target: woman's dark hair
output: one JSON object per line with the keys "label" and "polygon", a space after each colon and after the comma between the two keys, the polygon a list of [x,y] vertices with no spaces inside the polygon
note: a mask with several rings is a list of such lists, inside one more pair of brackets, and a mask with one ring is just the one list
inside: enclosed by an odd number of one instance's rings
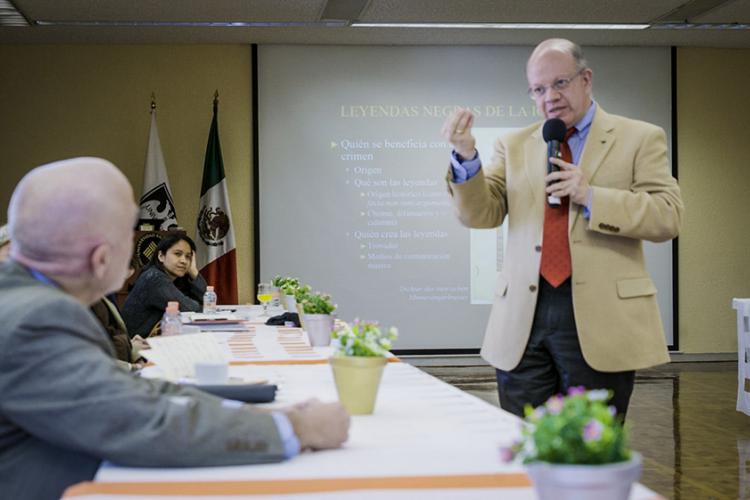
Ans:
{"label": "woman's dark hair", "polygon": [[[178,232],[169,232],[159,243],[149,262],[148,267],[154,266],[166,273],[166,271],[163,265],[159,260],[159,253],[166,254],[168,250],[181,241],[186,241],[189,245],[194,255],[196,251],[196,246],[193,240],[184,233]],[[174,284],[181,290],[187,290],[189,279],[186,274],[185,276],[175,279]]]}
{"label": "woman's dark hair", "polygon": [[196,253],[196,245],[192,239],[184,233],[171,232],[162,238],[150,260],[149,265],[154,265],[158,267],[162,270],[164,270],[163,266],[158,258],[159,253],[166,254],[168,250],[181,241],[184,241],[188,243],[193,253]]}

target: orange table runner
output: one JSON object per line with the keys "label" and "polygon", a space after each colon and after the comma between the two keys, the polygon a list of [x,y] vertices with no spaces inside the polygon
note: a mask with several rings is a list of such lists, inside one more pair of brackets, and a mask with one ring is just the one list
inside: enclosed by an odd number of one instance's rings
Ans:
{"label": "orange table runner", "polygon": [[63,498],[72,498],[94,494],[151,495],[207,496],[228,495],[258,495],[308,493],[360,490],[427,489],[509,488],[516,487],[531,487],[531,481],[525,473],[511,473],[507,474],[488,474],[445,476],[366,477],[322,479],[299,479],[243,481],[191,482],[122,482],[102,483],[86,482],[75,485],[67,489]]}

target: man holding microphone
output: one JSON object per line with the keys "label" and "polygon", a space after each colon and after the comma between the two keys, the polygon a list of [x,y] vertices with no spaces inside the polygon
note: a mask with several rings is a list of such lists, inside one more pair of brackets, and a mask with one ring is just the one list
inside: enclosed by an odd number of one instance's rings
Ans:
{"label": "man holding microphone", "polygon": [[[617,413],[624,417],[633,388],[635,370],[669,361],[653,283],[645,267],[642,240],[662,242],[677,237],[684,209],[676,180],[670,174],[665,131],[654,125],[606,113],[592,98],[593,71],[589,68],[579,46],[565,39],[549,39],[536,46],[527,63],[528,91],[547,123],[537,123],[496,140],[492,160],[483,166],[477,152],[472,131],[474,117],[468,109],[458,109],[443,123],[442,134],[454,147],[447,182],[460,222],[472,228],[496,228],[508,217],[507,253],[503,270],[498,276],[494,301],[481,353],[483,358],[496,368],[500,405],[508,411],[522,416],[524,404],[541,405],[551,396],[575,386],[611,389]],[[558,157],[548,158],[548,131],[562,126]]]}

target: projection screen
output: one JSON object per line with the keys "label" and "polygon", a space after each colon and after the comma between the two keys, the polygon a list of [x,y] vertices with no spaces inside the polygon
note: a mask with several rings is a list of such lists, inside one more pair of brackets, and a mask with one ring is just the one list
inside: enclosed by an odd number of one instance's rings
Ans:
{"label": "projection screen", "polygon": [[[471,349],[480,347],[491,303],[496,274],[503,266],[504,229],[470,230],[458,224],[445,185],[450,149],[438,133],[444,118],[457,106],[473,108],[480,158],[489,161],[492,142],[498,135],[542,119],[526,93],[525,64],[532,47],[461,47],[259,46],[258,51],[259,212],[260,278],[267,281],[276,275],[297,276],[317,290],[330,293],[338,305],[338,317],[379,320],[384,326],[397,325],[401,335],[394,349],[423,350]],[[594,98],[606,111],[652,122],[664,128],[671,142],[670,48],[583,48],[594,73]],[[672,243],[646,244],[647,263],[655,282],[668,344],[672,344]]]}

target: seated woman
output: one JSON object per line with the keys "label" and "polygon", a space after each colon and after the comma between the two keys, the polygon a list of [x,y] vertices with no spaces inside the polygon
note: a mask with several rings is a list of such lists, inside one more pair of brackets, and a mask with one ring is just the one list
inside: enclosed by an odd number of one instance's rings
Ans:
{"label": "seated woman", "polygon": [[161,240],[151,260],[138,277],[132,290],[129,294],[123,307],[122,315],[131,338],[137,335],[146,338],[153,333],[163,315],[168,301],[177,301],[182,312],[189,311],[198,312],[202,311],[202,299],[206,289],[206,282],[198,272],[195,257],[196,246],[193,240],[184,234],[175,233],[167,236]]}

